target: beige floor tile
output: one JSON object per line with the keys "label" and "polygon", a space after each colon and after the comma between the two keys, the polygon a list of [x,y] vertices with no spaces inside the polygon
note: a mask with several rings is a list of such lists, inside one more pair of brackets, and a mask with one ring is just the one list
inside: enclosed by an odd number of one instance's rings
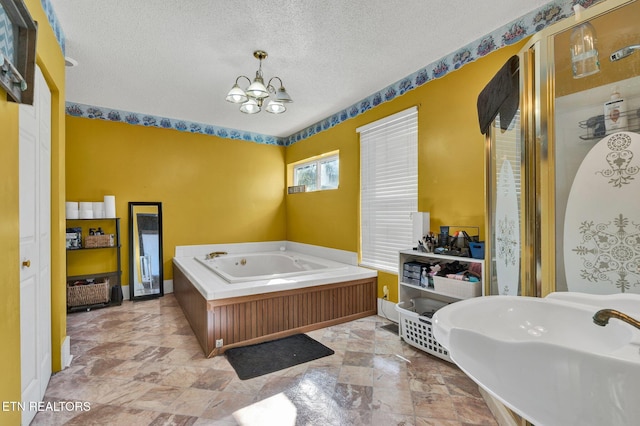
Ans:
{"label": "beige floor tile", "polygon": [[369,367],[352,366],[348,365],[343,365],[340,371],[338,378],[339,383],[359,385],[373,387],[373,368]]}
{"label": "beige floor tile", "polygon": [[271,417],[277,420],[288,414],[282,406],[295,413],[295,425],[459,426],[496,424],[473,382],[453,364],[432,356],[403,342],[396,334],[382,328],[389,320],[374,316],[313,331],[307,334],[335,351],[333,355],[249,380],[240,380],[224,355],[207,359],[173,295],[169,294],[162,298],[141,302],[124,302],[121,306],[71,314],[67,318],[67,329],[74,358],[70,367],[52,376],[44,398],[50,401],[87,401],[92,409],[86,412],[40,412],[32,425],[166,425],[227,426],[242,424],[264,426]]}
{"label": "beige floor tile", "polygon": [[373,405],[374,411],[381,411],[391,413],[407,415],[413,415],[414,413],[412,394],[409,390],[399,390],[384,388],[378,388],[374,387],[373,392]]}

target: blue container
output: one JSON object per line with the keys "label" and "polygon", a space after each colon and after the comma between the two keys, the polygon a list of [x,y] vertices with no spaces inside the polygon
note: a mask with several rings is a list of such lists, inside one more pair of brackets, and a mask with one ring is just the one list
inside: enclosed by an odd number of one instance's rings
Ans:
{"label": "blue container", "polygon": [[471,255],[472,258],[479,259],[484,259],[485,247],[484,242],[470,242],[469,244]]}

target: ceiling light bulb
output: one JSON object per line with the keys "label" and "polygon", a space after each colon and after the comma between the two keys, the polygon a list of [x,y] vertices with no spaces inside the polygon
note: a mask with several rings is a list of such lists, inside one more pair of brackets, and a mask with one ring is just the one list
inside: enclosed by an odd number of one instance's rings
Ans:
{"label": "ceiling light bulb", "polygon": [[286,108],[283,103],[279,101],[274,101],[272,100],[267,104],[266,111],[273,114],[278,114],[282,113],[286,111]]}
{"label": "ceiling light bulb", "polygon": [[246,92],[248,96],[253,97],[251,98],[261,99],[265,98],[269,96],[267,89],[264,84],[262,77],[257,74],[254,82],[248,87]]}
{"label": "ceiling light bulb", "polygon": [[248,114],[254,114],[260,112],[261,109],[256,100],[252,99],[249,99],[241,105],[240,110],[242,112]]}
{"label": "ceiling light bulb", "polygon": [[234,103],[239,103],[246,102],[248,98],[245,92],[239,87],[237,83],[236,83],[229,92],[226,97],[226,101]]}

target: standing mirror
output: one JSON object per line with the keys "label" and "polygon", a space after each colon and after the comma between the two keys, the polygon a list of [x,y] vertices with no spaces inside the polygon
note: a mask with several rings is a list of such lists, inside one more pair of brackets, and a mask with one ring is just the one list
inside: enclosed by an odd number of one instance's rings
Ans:
{"label": "standing mirror", "polygon": [[158,297],[164,295],[163,281],[162,222],[161,202],[129,202],[129,230],[130,244],[129,281],[130,299],[134,301]]}

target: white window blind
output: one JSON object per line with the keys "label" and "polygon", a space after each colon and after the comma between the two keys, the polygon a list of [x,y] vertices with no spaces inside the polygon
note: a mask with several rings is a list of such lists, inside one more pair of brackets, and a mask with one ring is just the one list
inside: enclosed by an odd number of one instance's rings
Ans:
{"label": "white window blind", "polygon": [[361,167],[361,264],[378,269],[398,273],[398,252],[416,244],[412,239],[413,224],[410,213],[417,211],[418,167],[417,108],[413,107],[401,112],[361,127],[356,130],[360,135]]}

